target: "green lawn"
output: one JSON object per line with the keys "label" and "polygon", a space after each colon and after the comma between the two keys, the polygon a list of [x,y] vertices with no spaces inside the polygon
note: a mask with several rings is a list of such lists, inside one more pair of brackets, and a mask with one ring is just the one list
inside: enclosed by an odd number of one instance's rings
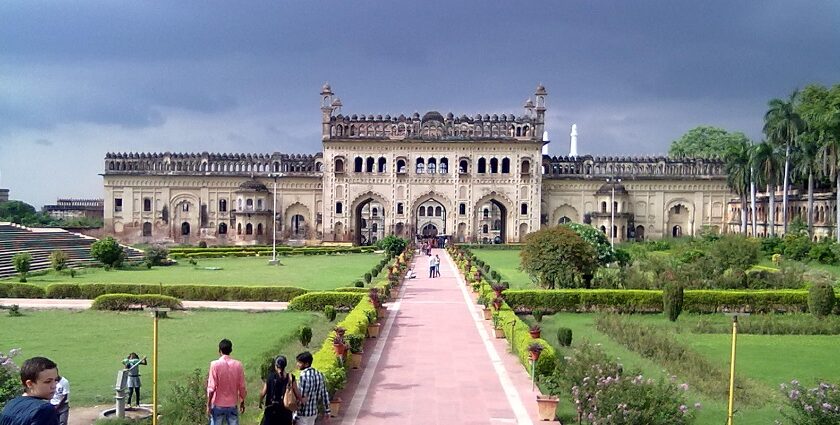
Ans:
{"label": "green lawn", "polygon": [[[383,258],[380,254],[341,254],[337,255],[288,256],[279,258],[281,266],[269,266],[267,257],[200,259],[195,267],[182,259],[177,266],[147,268],[141,267],[107,271],[101,268],[87,268],[79,271],[74,279],[67,275],[53,272],[28,278],[29,283],[43,285],[60,282],[67,283],[144,283],[221,285],[268,286],[292,286],[315,290],[325,290],[352,285],[353,281],[359,279]],[[17,281],[16,277],[6,281]],[[213,271],[207,268],[220,268]]]}
{"label": "green lawn", "polygon": [[528,275],[519,269],[520,265],[519,249],[502,250],[498,249],[488,249],[472,248],[471,250],[474,254],[502,276],[502,280],[509,281],[511,289],[533,289],[534,285]]}
{"label": "green lawn", "polygon": [[[58,310],[26,311],[23,317],[0,316],[0,351],[6,352],[11,348],[22,348],[22,353],[15,359],[19,363],[32,356],[46,356],[57,362],[61,373],[70,379],[73,405],[78,406],[106,404],[113,402],[116,372],[122,368],[121,361],[130,351],[149,358],[149,365],[141,367],[143,387],[140,394],[144,402],[151,402],[151,381],[152,319],[146,314],[138,312],[126,313],[91,311],[74,312]],[[231,339],[234,345],[233,356],[243,361],[249,383],[249,397],[252,411],[256,410],[256,400],[260,386],[259,363],[264,354],[283,354],[291,359],[303,349],[296,340],[295,332],[303,323],[313,327],[313,347],[325,338],[330,324],[319,314],[304,312],[273,312],[267,313],[191,311],[171,313],[171,318],[160,321],[160,364],[159,369],[161,398],[165,403],[171,382],[198,368],[206,372],[209,362],[218,357],[218,342],[223,338]]]}
{"label": "green lawn", "polygon": [[[815,379],[823,378],[833,382],[840,382],[840,362],[833,361],[832,357],[840,340],[840,336],[773,336],[743,335],[739,338],[737,363],[738,373],[765,384],[774,392],[778,390],[780,384],[796,378],[808,385],[812,385]],[[543,335],[550,343],[557,344],[556,331],[559,326],[572,328],[575,342],[585,339],[600,344],[605,351],[620,359],[626,370],[639,369],[647,376],[662,377],[667,373],[659,365],[626,349],[595,329],[592,314],[581,314],[563,313],[545,317],[542,324]],[[693,320],[691,316],[681,317],[677,324],[671,324],[659,315],[637,317],[652,324],[683,329],[678,338],[708,358],[724,367],[728,367],[731,337],[727,335],[705,335],[688,333],[685,324],[679,323]],[[726,402],[719,400],[712,400],[690,389],[688,395],[689,402],[699,401],[703,406],[697,416],[697,425],[715,425],[726,422]],[[778,407],[781,403],[780,397],[759,408],[740,409],[736,406],[736,419],[739,424],[768,424],[779,418]],[[567,396],[561,404],[559,413],[569,419],[575,412]],[[558,347],[563,355],[568,355],[568,350]]]}

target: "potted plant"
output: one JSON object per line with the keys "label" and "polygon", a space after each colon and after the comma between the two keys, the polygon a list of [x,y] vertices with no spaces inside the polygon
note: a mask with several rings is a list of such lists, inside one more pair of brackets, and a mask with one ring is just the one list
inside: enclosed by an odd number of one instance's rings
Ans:
{"label": "potted plant", "polygon": [[474,283],[471,285],[474,293],[478,293],[481,285],[478,283]]}
{"label": "potted plant", "polygon": [[495,338],[500,339],[505,337],[502,320],[498,312],[494,312],[492,316],[494,333]]}
{"label": "potted plant", "polygon": [[563,389],[562,378],[556,370],[555,372],[543,379],[541,387],[544,391],[544,394],[539,394],[536,396],[538,408],[538,414],[541,421],[551,421],[555,419],[557,406],[559,402],[559,395]]}
{"label": "potted plant", "polygon": [[528,345],[527,349],[530,355],[530,359],[536,362],[544,348],[544,346],[537,342],[533,342]]}
{"label": "potted plant", "polygon": [[347,346],[344,339],[345,329],[339,326],[334,329],[335,334],[332,339],[334,350],[337,356],[342,357],[344,356],[346,352]]}
{"label": "potted plant", "polygon": [[500,310],[502,305],[504,301],[501,297],[495,297],[492,302],[493,306],[497,311]]}
{"label": "potted plant", "polygon": [[361,335],[357,335],[353,334],[345,337],[350,351],[350,355],[348,363],[352,369],[360,369],[362,361],[363,345],[364,337]]}
{"label": "potted plant", "polygon": [[506,289],[508,289],[503,283],[499,282],[493,282],[492,284],[491,282],[491,287],[494,292],[496,297],[501,298],[502,296],[502,292]]}
{"label": "potted plant", "polygon": [[530,326],[529,331],[530,334],[533,339],[537,339],[540,338],[541,334],[541,329],[540,325],[536,324]]}
{"label": "potted plant", "polygon": [[338,415],[341,409],[342,399],[335,394],[346,386],[347,378],[347,371],[342,367],[333,367],[324,372],[323,371],[327,391],[330,399],[330,404],[331,416],[334,417]]}
{"label": "potted plant", "polygon": [[367,314],[368,323],[367,332],[368,337],[372,338],[376,338],[379,336],[380,328],[380,324],[377,320],[377,316],[376,312],[372,311],[368,311]]}
{"label": "potted plant", "polygon": [[543,317],[545,313],[542,309],[538,308],[536,308],[532,310],[532,315],[534,318],[536,322],[541,322]]}

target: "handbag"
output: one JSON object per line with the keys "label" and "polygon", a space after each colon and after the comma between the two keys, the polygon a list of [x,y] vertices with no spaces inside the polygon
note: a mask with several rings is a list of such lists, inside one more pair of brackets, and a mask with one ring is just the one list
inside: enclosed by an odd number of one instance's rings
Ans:
{"label": "handbag", "polygon": [[299,406],[299,400],[296,393],[294,389],[294,375],[289,374],[289,380],[288,380],[283,399],[283,403],[287,410],[294,412],[298,410]]}

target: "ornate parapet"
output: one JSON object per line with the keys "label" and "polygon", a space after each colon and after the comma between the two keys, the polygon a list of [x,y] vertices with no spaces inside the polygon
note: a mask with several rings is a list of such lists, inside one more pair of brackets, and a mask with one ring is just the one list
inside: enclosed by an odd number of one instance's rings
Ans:
{"label": "ornate parapet", "polygon": [[322,154],[283,154],[279,153],[263,154],[191,153],[168,153],[107,153],[105,157],[105,175],[212,175],[235,176],[261,176],[268,177],[281,173],[285,175],[314,176],[322,176],[323,169]]}
{"label": "ornate parapet", "polygon": [[543,179],[598,179],[610,177],[657,179],[725,179],[726,175],[723,161],[716,159],[682,158],[672,158],[660,156],[625,157],[599,156],[592,156],[588,155],[575,157],[557,156],[553,157],[543,156]]}

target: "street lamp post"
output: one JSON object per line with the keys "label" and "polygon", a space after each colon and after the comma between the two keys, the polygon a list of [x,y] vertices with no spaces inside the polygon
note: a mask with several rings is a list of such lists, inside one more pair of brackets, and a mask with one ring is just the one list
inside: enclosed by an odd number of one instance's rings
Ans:
{"label": "street lamp post", "polygon": [[277,265],[276,252],[276,230],[277,216],[276,212],[277,208],[277,180],[278,176],[275,172],[272,175],[274,181],[273,186],[273,204],[272,215],[273,219],[272,226],[272,260],[268,263],[271,265]]}
{"label": "street lamp post", "polygon": [[610,208],[611,212],[610,231],[611,238],[610,236],[611,247],[614,248],[614,240],[616,231],[615,226],[615,185],[621,182],[621,178],[616,178],[612,179],[607,177],[607,182],[611,184],[611,204]]}

